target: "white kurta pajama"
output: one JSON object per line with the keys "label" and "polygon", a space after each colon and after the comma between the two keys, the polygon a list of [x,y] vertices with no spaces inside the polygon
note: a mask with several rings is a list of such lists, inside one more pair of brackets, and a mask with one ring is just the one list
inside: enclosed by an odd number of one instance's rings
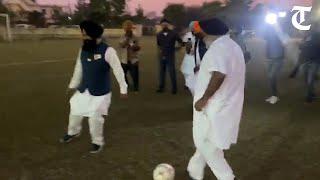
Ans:
{"label": "white kurta pajama", "polygon": [[190,90],[193,89],[193,82],[194,76],[193,78],[195,65],[194,55],[194,51],[195,37],[192,33],[193,32],[188,32],[188,34],[187,32],[183,38],[183,42],[185,43],[189,42],[189,39],[191,39],[191,42],[193,46],[191,50],[191,53],[189,54],[186,53],[182,62],[181,67],[180,69],[184,76],[185,80],[185,84]]}
{"label": "white kurta pajama", "polygon": [[211,44],[202,61],[201,64],[196,83],[195,90],[194,103],[198,101],[204,94],[212,77],[212,73],[215,71],[222,73],[226,75],[225,79],[222,85],[210,99],[204,109],[200,112],[194,110],[193,121],[193,137],[196,148],[196,152],[189,162],[188,169],[190,175],[198,180],[202,180],[204,175],[204,169],[207,164],[219,180],[233,180],[234,176],[232,170],[225,159],[223,151],[230,148],[231,144],[235,144],[237,141],[240,121],[242,114],[244,95],[245,73],[245,62],[241,48],[227,35],[226,35],[219,38]]}
{"label": "white kurta pajama", "polygon": [[[70,100],[70,113],[68,131],[68,135],[74,135],[79,134],[82,128],[82,121],[83,117],[89,117],[89,126],[90,132],[92,139],[92,143],[99,145],[104,145],[103,130],[104,119],[103,116],[108,115],[108,111],[111,101],[111,92],[105,95],[99,96],[92,96],[87,88],[82,94],[78,91],[74,94]],[[113,48],[109,47],[105,54],[105,60],[110,66],[119,84],[121,94],[127,94],[127,85],[124,77],[124,73],[119,59],[116,52]],[[80,57],[80,53],[79,53],[76,64],[72,79],[69,85],[69,89],[76,89],[80,85],[82,78],[82,66]]]}

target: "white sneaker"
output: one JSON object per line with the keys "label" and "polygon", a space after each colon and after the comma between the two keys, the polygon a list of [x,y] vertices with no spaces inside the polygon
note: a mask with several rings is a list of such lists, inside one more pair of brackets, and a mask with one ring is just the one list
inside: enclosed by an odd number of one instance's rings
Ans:
{"label": "white sneaker", "polygon": [[281,100],[276,96],[271,96],[270,98],[266,99],[266,102],[269,102],[271,104],[275,104],[279,101]]}

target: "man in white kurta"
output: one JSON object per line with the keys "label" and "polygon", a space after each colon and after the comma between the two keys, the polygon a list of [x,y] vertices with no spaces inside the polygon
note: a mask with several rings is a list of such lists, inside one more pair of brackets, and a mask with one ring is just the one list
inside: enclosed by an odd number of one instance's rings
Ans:
{"label": "man in white kurta", "polygon": [[[89,127],[92,140],[93,148],[92,153],[96,153],[100,151],[104,144],[104,138],[103,134],[104,122],[105,121],[104,116],[107,116],[109,108],[111,101],[111,91],[106,94],[98,95],[92,95],[89,89],[85,89],[84,92],[80,92],[79,88],[83,79],[84,74],[83,67],[84,66],[81,53],[84,51],[81,49],[78,56],[72,78],[68,88],[76,91],[70,100],[70,110],[68,130],[67,134],[61,139],[61,142],[69,142],[80,134],[82,127],[82,121],[84,117],[89,117]],[[119,84],[120,88],[120,92],[122,96],[126,96],[127,92],[127,85],[125,79],[124,73],[119,59],[115,50],[111,47],[107,47],[104,54],[101,54],[96,52],[92,58],[92,59],[87,58],[90,64],[90,61],[101,61],[101,58],[105,60],[107,65],[112,69],[115,76]],[[98,43],[97,47],[102,46],[108,46],[103,44],[99,38],[95,41]],[[106,81],[110,78],[105,77]],[[95,81],[94,79],[91,81]]]}
{"label": "man in white kurta", "polygon": [[[235,177],[232,170],[225,159],[223,150],[229,149],[231,145],[237,142],[240,121],[242,112],[244,97],[245,71],[245,62],[241,48],[227,35],[228,29],[226,25],[219,20],[215,19],[199,22],[207,36],[205,38],[208,49],[202,61],[198,75],[195,88],[194,104],[195,104],[193,119],[193,135],[196,151],[194,155],[190,160],[188,167],[188,171],[191,178],[197,180],[202,180],[204,175],[204,170],[207,164],[216,176],[218,180],[233,180]],[[209,28],[222,27],[215,31]],[[213,90],[209,88],[216,88]],[[220,82],[214,82],[215,80]]]}
{"label": "man in white kurta", "polygon": [[192,83],[194,73],[195,63],[194,51],[195,37],[192,32],[187,32],[183,38],[183,42],[187,45],[186,46],[187,51],[182,62],[181,67],[181,72],[183,73],[185,80],[185,85],[190,91],[193,90],[193,81]]}

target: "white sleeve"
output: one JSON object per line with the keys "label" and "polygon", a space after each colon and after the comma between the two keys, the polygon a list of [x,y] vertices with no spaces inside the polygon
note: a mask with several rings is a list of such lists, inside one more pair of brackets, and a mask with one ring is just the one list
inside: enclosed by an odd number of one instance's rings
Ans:
{"label": "white sleeve", "polygon": [[74,70],[73,75],[70,82],[68,87],[71,89],[79,88],[77,87],[80,85],[82,78],[82,71],[81,58],[80,60],[81,54],[81,49],[78,54],[77,61],[76,59],[76,64]]}
{"label": "white sleeve", "polygon": [[208,63],[209,65],[208,70],[211,72],[215,72],[213,71],[219,72],[223,74],[227,74],[228,62],[228,61],[222,53],[224,52],[222,51],[213,51],[218,53],[210,53],[211,58],[212,60]]}
{"label": "white sleeve", "polygon": [[127,94],[127,88],[128,86],[125,80],[125,77],[124,72],[121,65],[119,58],[114,48],[110,47],[109,47],[106,52],[105,57],[106,60],[112,69],[116,79],[120,87],[120,93],[123,94]]}

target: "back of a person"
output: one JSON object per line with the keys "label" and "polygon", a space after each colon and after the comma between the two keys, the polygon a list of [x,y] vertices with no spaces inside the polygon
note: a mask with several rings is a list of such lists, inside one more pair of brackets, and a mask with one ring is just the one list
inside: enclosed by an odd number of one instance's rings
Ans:
{"label": "back of a person", "polygon": [[273,28],[274,27],[268,27],[268,28],[265,35],[266,44],[266,48],[267,58],[270,59],[282,59],[284,58],[285,50],[284,46],[281,41],[278,34],[277,33]]}

